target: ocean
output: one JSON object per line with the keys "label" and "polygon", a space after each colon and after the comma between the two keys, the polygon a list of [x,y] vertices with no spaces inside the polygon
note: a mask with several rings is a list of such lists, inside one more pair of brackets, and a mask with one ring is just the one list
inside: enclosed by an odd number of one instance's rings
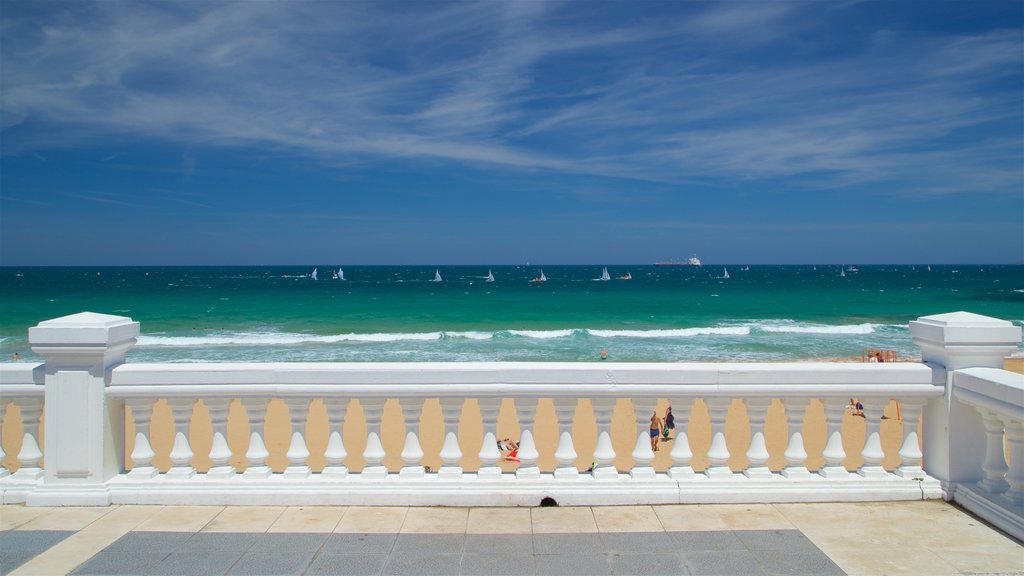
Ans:
{"label": "ocean", "polygon": [[[612,280],[600,281],[602,266],[344,266],[344,281],[331,278],[336,267],[318,266],[318,280],[310,278],[313,266],[278,267],[0,267],[0,353],[6,359],[16,352],[26,361],[38,360],[27,344],[27,329],[41,321],[83,311],[129,316],[141,323],[142,334],[128,361],[598,361],[605,352],[608,361],[777,361],[858,358],[865,349],[894,349],[901,358],[918,358],[906,324],[919,316],[963,310],[1024,324],[1024,266],[975,265],[859,266],[706,266],[701,267],[607,266]],[[543,269],[547,282],[531,282]],[[484,281],[490,270],[495,282]],[[443,281],[431,282],[437,271]]]}

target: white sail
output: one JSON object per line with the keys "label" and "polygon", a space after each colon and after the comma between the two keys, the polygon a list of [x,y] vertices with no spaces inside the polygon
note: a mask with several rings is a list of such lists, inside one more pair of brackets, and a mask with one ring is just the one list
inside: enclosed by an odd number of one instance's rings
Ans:
{"label": "white sail", "polygon": [[841,277],[845,277],[846,276],[845,272],[845,268],[841,268],[841,272],[840,275]]}
{"label": "white sail", "polygon": [[607,267],[603,267],[602,274],[600,278],[595,279],[593,280],[602,281],[607,281],[611,279],[607,269]]}
{"label": "white sail", "polygon": [[315,267],[310,276],[313,280],[317,280],[318,278],[317,274],[317,270]]}
{"label": "white sail", "polygon": [[545,282],[543,281],[547,281],[547,279],[543,271],[544,270],[541,270],[540,281]]}
{"label": "white sail", "polygon": [[494,282],[495,279],[491,270],[489,270],[488,274],[485,280],[487,282]]}
{"label": "white sail", "polygon": [[339,280],[343,281],[345,280],[344,273],[342,268],[339,268],[337,274]]}
{"label": "white sail", "polygon": [[730,277],[727,269],[723,267],[723,274],[722,278],[725,279],[729,279]]}
{"label": "white sail", "polygon": [[436,268],[435,272],[435,276],[433,280],[431,281],[436,282],[441,282],[442,278],[439,272]]}

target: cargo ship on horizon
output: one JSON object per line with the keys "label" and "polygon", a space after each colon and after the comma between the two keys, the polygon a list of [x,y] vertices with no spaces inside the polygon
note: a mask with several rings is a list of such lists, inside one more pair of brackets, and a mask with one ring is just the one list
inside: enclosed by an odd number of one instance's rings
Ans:
{"label": "cargo ship on horizon", "polygon": [[694,266],[698,267],[702,266],[702,262],[696,255],[686,260],[674,260],[654,262],[653,266],[679,266],[683,267]]}

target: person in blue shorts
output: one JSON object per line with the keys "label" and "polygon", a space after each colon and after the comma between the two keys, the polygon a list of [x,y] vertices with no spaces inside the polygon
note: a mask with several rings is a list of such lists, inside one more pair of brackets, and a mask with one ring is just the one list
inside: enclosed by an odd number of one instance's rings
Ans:
{"label": "person in blue shorts", "polygon": [[662,422],[655,410],[652,414],[650,422],[650,430],[651,447],[652,451],[658,451],[658,441],[661,434],[662,426]]}

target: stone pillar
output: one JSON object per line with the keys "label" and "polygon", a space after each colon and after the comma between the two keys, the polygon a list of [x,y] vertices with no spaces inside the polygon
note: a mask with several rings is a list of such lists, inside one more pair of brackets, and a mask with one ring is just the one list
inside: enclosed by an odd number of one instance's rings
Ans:
{"label": "stone pillar", "polygon": [[880,398],[861,398],[866,425],[866,438],[864,447],[860,454],[864,461],[857,473],[866,478],[886,478],[888,474],[881,464],[884,457],[884,453],[881,446],[880,433],[881,418],[888,401]]}
{"label": "stone pillar", "polygon": [[1024,510],[1024,423],[1019,419],[1004,418],[1005,434],[1009,444],[1010,464],[1006,479],[1009,488],[1003,495],[1004,499],[1017,510]]}
{"label": "stone pillar", "polygon": [[769,398],[748,398],[746,403],[751,434],[750,445],[746,455],[749,461],[749,465],[743,473],[749,478],[762,479],[772,479],[772,471],[767,467],[767,462],[770,456],[767,449],[764,434],[765,423],[768,409],[773,401]]}
{"label": "stone pillar", "polygon": [[23,430],[23,441],[17,457],[19,464],[19,470],[13,475],[13,480],[20,481],[35,481],[44,477],[44,470],[39,466],[39,462],[42,458],[43,454],[38,442],[40,427],[40,420],[43,408],[43,397],[39,396],[14,398],[14,403],[19,409],[21,415]]}
{"label": "stone pillar", "polygon": [[580,477],[575,462],[578,456],[575,450],[572,435],[573,420],[578,402],[577,398],[568,398],[558,397],[553,399],[558,423],[559,439],[555,454],[558,465],[553,473],[556,479],[566,478],[572,479]]}
{"label": "stone pillar", "polygon": [[137,479],[153,478],[159,474],[159,470],[151,465],[151,461],[155,454],[150,443],[150,425],[154,402],[152,398],[128,399],[125,404],[130,407],[136,430],[135,444],[131,457],[133,468],[128,474],[128,478]]}
{"label": "stone pillar", "polygon": [[361,478],[365,480],[385,480],[388,473],[387,469],[383,464],[385,454],[380,437],[383,408],[385,402],[385,398],[361,398],[359,403],[362,407],[367,431],[367,440],[363,455],[366,463],[361,473]]}
{"label": "stone pillar", "polygon": [[986,477],[979,483],[978,488],[992,495],[996,495],[1006,491],[1009,486],[1005,478],[1009,468],[1006,463],[1004,452],[1004,433],[1003,420],[997,413],[979,408],[983,421],[986,438],[985,458],[982,468]]}
{"label": "stone pillar", "polygon": [[459,419],[461,415],[464,399],[460,398],[440,398],[445,431],[444,442],[440,454],[442,464],[438,472],[438,478],[461,479],[463,471],[459,464],[462,454],[458,439],[458,433]]}
{"label": "stone pillar", "polygon": [[538,402],[536,398],[515,398],[515,404],[521,431],[518,454],[520,464],[516,472],[517,479],[540,479],[540,470],[536,463],[539,456],[532,433],[533,424]]}
{"label": "stone pillar", "polygon": [[688,440],[688,425],[694,402],[693,398],[674,398],[670,400],[675,422],[675,435],[670,453],[673,463],[668,472],[669,477],[677,480],[694,478],[695,474],[690,464],[693,455]]}
{"label": "stone pillar", "polygon": [[404,464],[399,473],[400,479],[417,478],[424,478],[425,470],[421,463],[424,456],[418,436],[424,398],[403,398],[399,401],[403,413],[406,435],[405,442],[401,454]]}
{"label": "stone pillar", "polygon": [[230,465],[231,451],[227,441],[227,432],[228,414],[231,402],[231,398],[207,398],[203,400],[211,419],[212,431],[213,435],[211,449],[209,456],[211,460],[211,467],[205,478],[212,480],[220,480],[232,478],[236,473],[234,467]]}
{"label": "stone pillar", "polygon": [[477,475],[479,479],[501,479],[502,469],[496,464],[502,455],[498,448],[496,427],[502,400],[500,397],[485,397],[478,399],[479,410],[481,414],[484,434],[483,444],[478,455],[481,461]]}
{"label": "stone pillar", "polygon": [[710,464],[705,473],[711,479],[727,480],[733,478],[733,474],[728,465],[729,454],[725,434],[725,427],[727,412],[732,402],[732,398],[704,398],[710,417],[712,429],[712,441],[707,454]]}
{"label": "stone pillar", "polygon": [[635,479],[654,479],[656,475],[652,463],[655,456],[650,444],[650,421],[657,402],[657,398],[632,398],[637,429],[637,439],[635,447],[631,455],[635,462],[630,472],[630,476]]}
{"label": "stone pillar", "polygon": [[269,454],[264,442],[265,422],[269,399],[256,397],[248,398],[243,396],[240,400],[247,413],[250,427],[250,442],[246,453],[247,467],[242,475],[244,479],[250,480],[270,478],[272,472],[271,468],[264,463]]}
{"label": "stone pillar", "polygon": [[324,455],[327,462],[321,473],[321,477],[326,480],[339,480],[348,476],[348,470],[344,463],[347,453],[343,440],[343,428],[345,416],[349,402],[349,398],[340,398],[330,397],[323,400],[328,415],[329,431],[328,443]]}
{"label": "stone pillar", "polygon": [[283,400],[288,409],[292,430],[290,445],[286,455],[289,463],[284,472],[284,479],[302,479],[307,478],[312,474],[307,462],[310,455],[305,439],[309,408],[311,402],[311,398],[284,398]]}
{"label": "stone pillar", "polygon": [[805,417],[806,409],[810,402],[809,398],[787,398],[784,400],[788,426],[789,441],[784,454],[788,465],[781,471],[784,477],[796,479],[804,479],[809,478],[810,474],[804,464],[807,458],[802,433]]}
{"label": "stone pillar", "polygon": [[981,416],[974,408],[956,400],[952,395],[952,371],[970,367],[985,367],[1002,368],[1005,357],[1017,351],[1017,346],[1021,341],[1021,328],[1003,320],[965,312],[955,312],[923,317],[909,323],[909,328],[915,344],[921,350],[923,360],[936,369],[936,385],[945,387],[944,395],[928,402],[923,411],[924,452],[923,461],[926,473],[940,481],[947,500],[951,498],[957,483],[974,483],[982,480],[982,465],[985,455],[986,440]]}
{"label": "stone pillar", "polygon": [[902,460],[901,465],[894,471],[898,476],[911,479],[916,478],[923,478],[925,474],[921,466],[922,455],[918,433],[918,425],[924,401],[905,400],[900,402],[900,415],[902,419],[903,433],[904,440],[899,451]]}
{"label": "stone pillar", "polygon": [[45,456],[44,483],[26,497],[27,505],[110,505],[110,494],[104,483],[124,470],[124,403],[107,398],[106,392],[111,370],[124,362],[126,352],[134,345],[139,334],[139,324],[126,317],[84,312],[43,322],[29,329],[29,341],[33,351],[45,358],[45,438],[50,449]]}
{"label": "stone pillar", "polygon": [[169,456],[172,462],[172,466],[165,475],[167,479],[189,479],[196,474],[195,468],[191,466],[190,462],[194,455],[190,445],[189,433],[190,423],[196,401],[196,398],[167,398],[167,403],[171,410],[175,429],[173,445]]}
{"label": "stone pillar", "polygon": [[616,398],[602,397],[596,397],[591,399],[597,425],[598,437],[594,455],[596,464],[592,473],[596,479],[618,479],[618,472],[613,465],[616,455],[611,438],[611,421],[616,402]]}
{"label": "stone pillar", "polygon": [[846,412],[848,404],[846,398],[824,398],[822,401],[827,421],[827,442],[822,454],[826,464],[817,472],[825,478],[849,478],[849,471],[845,468],[844,463],[846,456],[842,438],[841,429],[843,417]]}

